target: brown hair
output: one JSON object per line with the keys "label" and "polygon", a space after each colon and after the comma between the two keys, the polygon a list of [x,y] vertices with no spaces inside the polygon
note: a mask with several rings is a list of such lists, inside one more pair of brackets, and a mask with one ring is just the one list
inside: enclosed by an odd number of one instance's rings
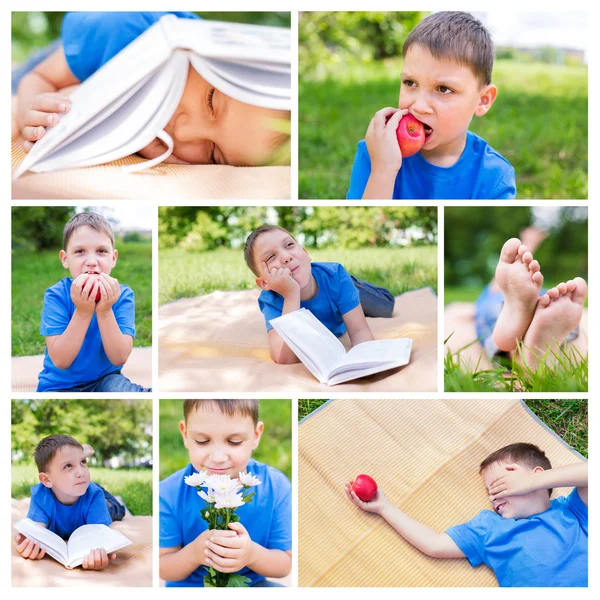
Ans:
{"label": "brown hair", "polygon": [[247,399],[224,399],[196,400],[188,399],[184,401],[183,409],[184,413],[184,419],[186,423],[189,415],[194,411],[198,410],[204,405],[209,403],[216,404],[221,412],[227,416],[232,417],[238,414],[252,418],[255,428],[259,420],[259,401]]}
{"label": "brown hair", "polygon": [[[550,461],[544,452],[538,446],[528,443],[514,443],[499,449],[487,456],[480,465],[479,473],[482,474],[485,469],[491,465],[501,462],[511,462],[519,464],[531,469],[541,466],[545,471],[552,468]],[[553,489],[549,489],[550,496]]]}
{"label": "brown hair", "polygon": [[427,48],[436,59],[455,59],[459,64],[469,67],[480,81],[482,85],[490,85],[494,58],[494,48],[492,39],[489,32],[480,21],[467,12],[453,11],[442,11],[433,14],[422,20],[409,35],[404,44],[402,52],[404,58],[412,45],[419,45]]}
{"label": "brown hair", "polygon": [[72,437],[67,435],[51,435],[42,439],[38,444],[34,452],[34,458],[39,472],[45,472],[49,464],[56,454],[58,450],[65,446],[71,446],[79,448],[83,450],[82,444]]}
{"label": "brown hair", "polygon": [[66,250],[70,239],[75,230],[81,227],[87,226],[97,231],[97,232],[106,234],[110,239],[114,249],[114,234],[112,228],[107,220],[100,214],[92,212],[81,212],[72,217],[65,225],[63,233],[63,249]]}
{"label": "brown hair", "polygon": [[254,246],[258,237],[264,233],[273,230],[280,230],[290,235],[292,234],[284,228],[277,225],[271,225],[265,224],[251,232],[246,240],[244,248],[244,258],[247,265],[255,275],[260,276],[261,274],[255,262],[253,253],[254,251]]}

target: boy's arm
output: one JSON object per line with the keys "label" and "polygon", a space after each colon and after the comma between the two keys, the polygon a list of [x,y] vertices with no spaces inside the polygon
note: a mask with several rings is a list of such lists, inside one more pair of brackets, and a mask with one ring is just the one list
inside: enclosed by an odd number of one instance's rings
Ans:
{"label": "boy's arm", "polygon": [[576,487],[579,495],[584,504],[588,505],[588,462],[581,462],[547,470],[531,471],[518,464],[507,465],[507,473],[490,484],[489,495],[492,500],[514,495],[523,495],[537,490],[561,487]]}
{"label": "boy's arm", "polygon": [[[161,578],[167,581],[182,581],[202,565],[209,566],[206,560],[206,542],[214,531],[206,530],[193,541],[185,546],[180,546],[169,548],[160,548],[159,553],[159,574]],[[234,532],[220,532],[224,534],[235,535]]]}
{"label": "boy's arm", "polygon": [[346,326],[352,347],[363,342],[369,341],[373,341],[374,337],[367,322],[361,305],[359,305],[342,316],[344,322]]}
{"label": "boy's arm", "polygon": [[445,533],[439,533],[426,525],[410,517],[388,501],[379,487],[375,498],[370,502],[362,502],[351,489],[352,481],[345,485],[345,491],[349,500],[364,510],[378,514],[384,518],[406,541],[425,554],[435,558],[465,558],[465,555],[451,538]]}

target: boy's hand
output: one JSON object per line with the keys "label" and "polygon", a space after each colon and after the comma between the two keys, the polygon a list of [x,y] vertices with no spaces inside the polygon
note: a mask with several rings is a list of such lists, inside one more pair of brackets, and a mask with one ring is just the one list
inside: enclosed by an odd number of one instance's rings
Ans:
{"label": "boy's hand", "polygon": [[227,535],[228,531],[219,531],[215,530],[211,531],[212,535],[206,542],[206,561],[208,565],[223,573],[230,573],[238,571],[250,563],[252,556],[253,543],[247,531],[240,522],[229,523],[229,528],[237,534],[233,536]]}
{"label": "boy's hand", "polygon": [[285,298],[286,296],[300,291],[300,286],[292,276],[289,268],[274,268],[270,271],[265,261],[261,262],[263,276],[266,286],[262,289],[271,290],[279,294]]}
{"label": "boy's hand", "polygon": [[101,273],[98,282],[101,293],[101,297],[96,306],[97,312],[105,312],[111,309],[113,305],[118,299],[120,295],[120,286],[118,280],[109,276],[105,273]]}
{"label": "boy's hand", "polygon": [[116,559],[116,554],[112,552],[109,556],[104,548],[92,549],[89,554],[83,558],[82,568],[88,570],[102,570],[108,566],[109,562]]}
{"label": "boy's hand", "polygon": [[368,150],[371,163],[371,172],[377,174],[383,174],[396,176],[402,165],[402,157],[396,134],[396,130],[402,117],[408,113],[407,109],[402,110],[390,107],[386,107],[377,112],[370,123],[365,136],[365,140]]}
{"label": "boy's hand", "polygon": [[23,559],[37,560],[41,559],[45,556],[46,552],[38,543],[31,540],[20,533],[15,536],[17,554],[18,553]]}
{"label": "boy's hand", "polygon": [[23,123],[22,134],[24,138],[24,147],[27,152],[30,151],[36,141],[40,140],[46,134],[46,128],[54,126],[58,124],[61,114],[67,114],[71,107],[71,101],[69,97],[61,93],[55,93],[50,92],[40,94],[34,97],[30,107],[26,112],[23,118]]}
{"label": "boy's hand", "polygon": [[99,281],[86,274],[81,274],[73,280],[70,293],[72,301],[75,305],[77,310],[85,314],[92,314],[96,308],[96,304],[95,300],[97,291],[99,286]]}
{"label": "boy's hand", "polygon": [[378,488],[376,495],[370,502],[365,502],[359,499],[357,495],[351,490],[352,480],[343,487],[348,498],[351,502],[365,511],[374,513],[381,514],[386,506],[389,502],[382,492],[381,488]]}
{"label": "boy's hand", "polygon": [[537,483],[536,475],[518,464],[511,464],[506,467],[507,473],[492,482],[488,492],[491,501],[509,496],[524,495],[541,488]]}

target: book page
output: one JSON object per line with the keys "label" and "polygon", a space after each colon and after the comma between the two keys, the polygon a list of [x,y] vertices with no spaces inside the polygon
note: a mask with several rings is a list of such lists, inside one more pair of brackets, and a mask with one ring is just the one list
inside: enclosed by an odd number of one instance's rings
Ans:
{"label": "book page", "polygon": [[29,518],[25,518],[15,523],[13,526],[19,533],[36,542],[52,557],[59,562],[66,566],[68,562],[68,553],[67,544],[58,535],[33,521]]}
{"label": "book page", "polygon": [[132,542],[118,531],[101,524],[92,524],[80,527],[72,534],[68,541],[69,565],[71,568],[82,564],[84,557],[88,555],[91,550],[97,548],[104,548],[107,553],[113,552],[126,546]]}

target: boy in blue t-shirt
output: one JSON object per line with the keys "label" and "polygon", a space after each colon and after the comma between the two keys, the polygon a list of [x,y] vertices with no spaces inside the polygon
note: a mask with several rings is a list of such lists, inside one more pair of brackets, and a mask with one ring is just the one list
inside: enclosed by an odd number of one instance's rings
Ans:
{"label": "boy in blue t-shirt", "polygon": [[[497,97],[497,88],[491,82],[494,53],[493,43],[489,33],[481,23],[468,13],[442,11],[425,18],[409,35],[403,47],[404,62],[402,67],[399,108],[385,107],[376,113],[367,130],[364,141],[360,141],[354,161],[347,199],[513,199],[516,193],[514,168],[479,136],[467,131],[473,116],[485,116]],[[395,131],[402,117],[409,113],[424,124],[425,142],[418,154],[402,158]]]}
{"label": "boy in blue t-shirt", "polygon": [[[125,507],[103,488],[91,481],[86,459],[95,453],[89,445],[83,445],[69,435],[50,435],[41,440],[37,446],[34,455],[39,474],[40,483],[31,488],[31,501],[27,517],[66,540],[78,528],[87,524],[101,524],[109,526],[115,521],[121,520],[125,513]],[[15,537],[17,544],[16,550],[22,558],[33,560],[43,559],[46,551],[36,542],[20,534]],[[112,552],[109,556],[104,548],[90,550],[90,554],[83,559],[83,569],[98,570],[104,569],[117,556]]]}
{"label": "boy in blue t-shirt", "polygon": [[[185,447],[189,450],[190,464],[160,482],[160,576],[171,586],[190,587],[201,586],[209,568],[225,573],[238,573],[250,579],[252,587],[276,585],[265,581],[265,577],[281,578],[290,573],[292,560],[291,484],[283,473],[251,458],[252,451],[258,446],[264,429],[264,424],[258,420],[258,400],[184,400],[184,417],[179,426]],[[236,509],[241,521],[229,524],[229,531],[209,530],[200,514],[203,504],[196,489],[185,483],[185,477],[201,471],[213,475],[228,475],[234,479],[243,473],[250,473],[261,481],[252,500]]]}
{"label": "boy in blue t-shirt", "polygon": [[83,212],[76,215],[64,226],[64,248],[59,255],[64,268],[69,269],[72,279],[67,276],[45,292],[40,333],[47,338],[43,370],[39,375],[38,392],[57,391],[96,392],[142,392],[150,390],[133,383],[121,374],[121,369],[131,354],[135,332],[133,291],[109,275],[116,264],[118,252],[114,247],[114,235],[111,227],[104,217],[94,212]]}
{"label": "boy in blue t-shirt", "polygon": [[[200,19],[193,12],[125,12],[81,12],[67,13],[63,21],[60,41],[13,75],[13,93],[17,92],[17,122],[24,139],[24,147],[27,152],[45,135],[47,127],[55,126],[63,115],[71,110],[71,99],[63,90],[84,81],[166,14],[172,14],[181,19]],[[185,88],[177,109],[164,129],[173,141],[173,152],[162,162],[182,164],[216,164],[240,166],[253,166],[265,164],[271,160],[277,148],[287,141],[288,136],[275,131],[269,124],[273,119],[289,119],[290,112],[257,107],[237,100],[218,90],[202,77],[194,68],[190,66]],[[145,158],[154,159],[164,154],[168,146],[156,137],[151,143],[137,152]]]}
{"label": "boy in blue t-shirt", "polygon": [[297,358],[270,324],[272,319],[302,308],[309,309],[336,337],[348,332],[352,346],[374,339],[365,317],[392,317],[395,299],[389,291],[350,276],[341,264],[335,263],[312,263],[307,251],[282,227],[271,225],[263,225],[252,232],[246,240],[244,252],[246,264],[257,277],[255,282],[262,290],[258,302],[265,319],[268,335],[271,359],[278,364],[290,364],[299,362]]}
{"label": "boy in blue t-shirt", "polygon": [[[345,486],[347,497],[363,510],[379,514],[407,541],[426,555],[437,558],[466,558],[473,567],[484,564],[493,570],[501,587],[587,587],[588,581],[588,462],[567,465],[553,469],[545,453],[536,446],[528,443],[516,443],[502,448],[489,455],[480,465],[480,470],[493,510],[484,510],[468,522],[450,528],[444,533],[440,533],[413,519],[391,504],[380,489],[370,503],[362,502],[350,488],[351,482]],[[553,487],[575,487],[569,495],[550,500]]]}

